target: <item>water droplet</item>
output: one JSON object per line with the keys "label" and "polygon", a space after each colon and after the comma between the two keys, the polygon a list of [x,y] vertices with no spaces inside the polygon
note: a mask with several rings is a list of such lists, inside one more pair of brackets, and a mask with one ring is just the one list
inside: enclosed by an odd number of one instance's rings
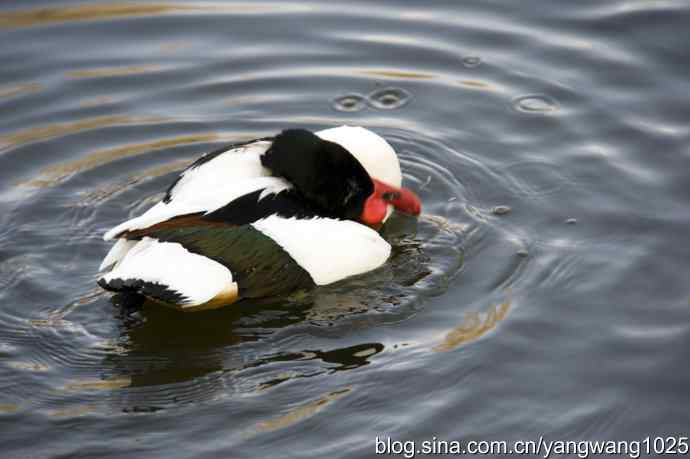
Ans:
{"label": "water droplet", "polygon": [[511,207],[503,205],[499,206],[495,206],[490,210],[492,214],[497,215],[504,215],[508,214],[512,211]]}
{"label": "water droplet", "polygon": [[407,104],[411,98],[411,94],[403,89],[392,87],[387,87],[374,91],[368,95],[368,100],[371,106],[378,109],[388,110],[400,108]]}
{"label": "water droplet", "polygon": [[462,65],[468,68],[473,68],[479,66],[481,63],[481,58],[477,56],[467,56],[462,59]]}
{"label": "water droplet", "polygon": [[350,112],[355,112],[363,110],[366,106],[366,100],[365,96],[356,93],[352,93],[337,97],[333,102],[333,108],[339,111]]}
{"label": "water droplet", "polygon": [[565,221],[566,224],[572,225],[577,223],[577,220],[574,218],[570,218]]}
{"label": "water droplet", "polygon": [[519,111],[529,113],[542,113],[555,111],[558,109],[558,105],[556,101],[548,96],[535,94],[536,95],[527,95],[518,97],[513,100],[513,107]]}

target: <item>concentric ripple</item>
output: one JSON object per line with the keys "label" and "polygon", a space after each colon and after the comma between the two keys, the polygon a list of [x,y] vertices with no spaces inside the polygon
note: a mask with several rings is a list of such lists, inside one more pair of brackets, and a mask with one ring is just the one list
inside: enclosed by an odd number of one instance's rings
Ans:
{"label": "concentric ripple", "polygon": [[477,56],[467,56],[462,59],[462,63],[465,67],[469,68],[473,68],[479,66],[481,63],[481,58]]}
{"label": "concentric ripple", "polygon": [[377,109],[384,110],[392,110],[402,108],[410,102],[412,95],[404,89],[395,87],[385,87],[372,92],[366,97],[371,106]]}
{"label": "concentric ripple", "polygon": [[346,112],[355,112],[363,110],[367,105],[367,101],[365,96],[356,93],[352,93],[337,97],[333,102],[333,106],[336,110]]}
{"label": "concentric ripple", "polygon": [[558,104],[554,99],[548,96],[539,94],[535,94],[533,95],[527,95],[518,97],[513,100],[513,106],[516,110],[527,113],[546,113],[558,110]]}
{"label": "concentric ripple", "polygon": [[[0,410],[3,457],[249,457],[273,455],[356,458],[372,456],[373,433],[398,439],[429,438],[431,425],[439,439],[530,439],[537,432],[554,439],[637,438],[641,432],[675,435],[688,427],[686,353],[690,340],[687,279],[688,127],[686,33],[690,9],[683,1],[570,4],[566,2],[402,2],[226,1],[90,2],[39,0],[0,5],[0,291]],[[104,230],[153,206],[179,171],[202,154],[228,143],[271,135],[285,128],[321,129],[344,124],[365,126],[386,137],[398,152],[406,185],[419,194],[424,206],[418,220],[395,215],[382,231],[394,248],[389,263],[374,272],[284,299],[247,302],[205,313],[181,314],[124,295],[112,296],[95,286],[96,270],[110,245],[100,240]]]}
{"label": "concentric ripple", "polygon": [[[406,111],[417,94],[409,82],[433,81],[434,72],[395,69],[355,70],[369,80],[360,89],[352,79],[337,76],[343,68],[324,65],[318,73],[332,76],[340,87],[359,88],[354,92],[324,96],[315,85],[305,92],[303,83],[314,77],[311,67],[296,65],[282,73],[261,63],[272,55],[267,47],[248,57],[238,57],[246,68],[214,63],[193,72],[169,62],[71,64],[59,73],[78,95],[54,116],[45,119],[37,108],[17,113],[17,123],[0,133],[0,157],[13,173],[0,190],[0,196],[12,212],[1,238],[4,299],[15,305],[2,311],[5,328],[0,328],[4,372],[13,374],[5,392],[9,405],[62,418],[116,410],[133,413],[155,412],[195,403],[209,403],[235,395],[270,392],[297,380],[315,379],[366,366],[388,350],[385,344],[376,341],[334,346],[304,336],[336,336],[360,327],[371,329],[410,318],[432,298],[443,295],[462,270],[468,253],[473,256],[487,236],[487,212],[472,204],[475,198],[468,184],[481,175],[481,181],[493,179],[490,168],[417,128]],[[220,144],[268,135],[287,127],[324,127],[352,122],[323,111],[323,100],[331,100],[336,113],[399,116],[403,123],[360,120],[390,140],[399,153],[406,184],[420,194],[425,210],[418,220],[394,217],[383,232],[394,248],[390,261],[377,271],[276,304],[245,305],[189,318],[147,305],[143,308],[94,288],[95,269],[108,246],[98,239],[105,229],[152,206],[177,172],[196,157]],[[104,7],[88,7],[12,13],[4,23],[16,29],[81,21],[164,15],[190,14],[197,10]],[[3,100],[16,101],[24,97],[51,97],[59,89],[38,83],[3,85]],[[186,108],[176,113],[150,103],[158,97]],[[316,116],[290,107],[306,103],[318,108]],[[461,60],[465,68],[477,67],[481,59],[469,56]],[[49,159],[41,153],[56,148],[66,153]],[[173,51],[195,53],[193,42]],[[258,425],[288,426],[279,418]],[[134,114],[125,109],[127,100],[133,101]],[[458,176],[459,169],[474,173]],[[31,301],[33,308],[21,307]]]}

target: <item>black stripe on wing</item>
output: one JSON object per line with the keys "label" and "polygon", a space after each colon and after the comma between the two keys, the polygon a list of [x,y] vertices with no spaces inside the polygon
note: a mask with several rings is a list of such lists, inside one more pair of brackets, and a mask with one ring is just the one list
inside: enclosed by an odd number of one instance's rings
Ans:
{"label": "black stripe on wing", "polygon": [[260,190],[243,195],[224,206],[201,217],[206,220],[237,225],[249,224],[272,215],[276,215],[287,218],[335,217],[327,210],[318,208],[303,197],[300,192],[294,189],[290,189],[260,197],[264,190]]}
{"label": "black stripe on wing", "polygon": [[116,278],[109,281],[102,279],[97,281],[98,285],[106,290],[116,292],[126,292],[139,294],[160,302],[175,305],[182,305],[189,301],[186,296],[166,285],[154,282],[145,281],[141,279],[132,278],[124,279]]}
{"label": "black stripe on wing", "polygon": [[199,167],[220,155],[231,150],[249,145],[257,142],[266,141],[271,141],[275,137],[265,137],[263,138],[254,139],[247,141],[226,145],[203,155],[193,162],[193,163],[186,167],[167,189],[163,201],[166,204],[170,202],[172,198],[172,191],[181,179],[185,172],[186,172]]}
{"label": "black stripe on wing", "polygon": [[302,218],[326,217],[337,218],[322,209],[317,209],[297,191],[293,189],[288,189],[275,194],[269,194],[261,198],[262,190],[258,190],[242,196],[208,214],[202,212],[191,214],[180,215],[142,229],[130,230],[120,235],[131,240],[137,240],[146,236],[155,237],[158,231],[165,229],[173,229],[200,226],[238,226],[247,225],[272,215],[276,215],[286,218]]}

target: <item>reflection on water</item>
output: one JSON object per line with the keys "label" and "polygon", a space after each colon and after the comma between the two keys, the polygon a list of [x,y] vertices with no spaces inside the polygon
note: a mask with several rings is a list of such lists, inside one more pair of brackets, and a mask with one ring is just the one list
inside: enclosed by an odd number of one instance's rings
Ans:
{"label": "reflection on water", "polygon": [[19,406],[15,404],[0,404],[0,414],[7,413],[13,413],[19,410]]}
{"label": "reflection on water", "polygon": [[[0,28],[19,28],[70,22],[111,20],[172,14],[182,14],[195,12],[230,12],[238,14],[257,13],[279,10],[287,10],[290,5],[241,3],[217,4],[208,2],[197,5],[174,3],[106,3],[98,5],[85,4],[77,6],[49,7],[26,10],[10,11],[0,13]],[[298,11],[303,8],[293,7],[289,9]]]}
{"label": "reflection on water", "polygon": [[329,392],[318,399],[298,406],[292,409],[287,413],[279,417],[258,423],[256,427],[258,431],[264,432],[287,428],[292,425],[316,414],[324,409],[329,405],[342,398],[351,392],[352,388],[347,387],[336,391]]}
{"label": "reflection on water", "polygon": [[24,362],[18,361],[9,361],[5,363],[11,367],[18,370],[36,372],[45,372],[50,369],[47,365],[39,363]]}
{"label": "reflection on water", "polygon": [[435,76],[431,74],[410,71],[373,69],[374,70],[362,70],[361,74],[379,77],[398,79],[431,79]]}
{"label": "reflection on water", "polygon": [[101,390],[110,390],[124,388],[130,386],[132,382],[130,378],[116,378],[118,379],[102,380],[97,380],[75,381],[69,383],[64,386],[64,390],[81,392],[82,391]]}
{"label": "reflection on water", "polygon": [[89,414],[95,412],[97,409],[97,407],[90,405],[83,405],[79,406],[74,406],[60,409],[52,410],[48,411],[48,415],[52,417],[63,418],[73,418]]}
{"label": "reflection on water", "polygon": [[[364,367],[385,348],[381,343],[364,343],[346,347],[324,350],[315,349],[288,351],[281,349],[281,335],[292,327],[297,329],[309,323],[306,311],[300,311],[301,306],[283,302],[264,305],[246,301],[228,308],[192,314],[184,314],[145,302],[133,295],[115,295],[113,299],[115,318],[119,323],[120,337],[114,342],[101,342],[93,345],[100,352],[105,352],[102,366],[110,376],[106,379],[67,381],[64,386],[66,390],[79,392],[116,389],[109,402],[126,410],[141,410],[162,409],[185,403],[196,403],[222,396],[230,389],[244,393],[261,393],[288,382],[332,374]],[[305,416],[309,410],[305,407],[298,412]],[[292,414],[290,418],[297,419],[302,415]],[[189,330],[204,330],[191,334]]]}
{"label": "reflection on water", "polygon": [[301,351],[297,353],[279,354],[271,356],[266,356],[261,363],[269,362],[288,361],[300,361],[319,360],[325,363],[336,364],[330,370],[335,371],[349,370],[361,367],[369,364],[369,358],[383,351],[384,347],[381,343],[363,343],[351,347],[335,349],[327,351],[317,350],[313,350]]}
{"label": "reflection on water", "polygon": [[432,350],[438,352],[446,352],[457,348],[466,343],[477,340],[496,327],[499,321],[504,320],[510,308],[510,302],[504,302],[497,307],[493,304],[484,314],[484,319],[479,312],[469,312],[465,313],[465,318],[462,323],[448,332],[442,342],[433,347]]}
{"label": "reflection on water", "polygon": [[294,370],[275,372],[271,371],[267,374],[260,377],[261,382],[254,387],[257,392],[265,391],[283,383],[299,379],[331,374],[338,371],[351,370],[368,365],[372,357],[383,351],[384,347],[381,343],[363,343],[352,347],[328,350],[329,351],[312,350],[289,353],[281,353],[266,356],[246,367],[252,368],[280,362],[291,363],[298,363],[314,361],[303,370]]}
{"label": "reflection on water", "polygon": [[153,123],[162,119],[154,118],[132,117],[115,115],[113,116],[103,116],[92,118],[88,118],[73,122],[66,122],[34,127],[10,134],[0,136],[0,152],[10,147],[18,147],[32,142],[36,142],[89,130],[112,126]]}
{"label": "reflection on water", "polygon": [[[688,173],[688,64],[683,53],[690,8],[683,0],[589,2],[434,2],[421,6],[406,2],[233,2],[35,0],[0,4],[0,111],[0,241],[0,415],[8,420],[0,430],[3,457],[120,457],[136,448],[135,457],[254,457],[279,451],[302,457],[370,458],[372,432],[397,438],[428,438],[431,426],[446,438],[506,439],[541,434],[560,439],[625,438],[680,432],[689,425],[685,350],[690,344],[687,279]],[[179,172],[205,150],[294,127],[320,129],[342,124],[363,125],[385,136],[399,153],[405,182],[424,202],[420,219],[390,219],[383,232],[394,248],[389,263],[372,273],[312,291],[190,315],[103,293],[95,284],[95,270],[110,246],[101,240],[102,231],[151,206]],[[626,415],[633,399],[636,416]]]}
{"label": "reflection on water", "polygon": [[80,101],[80,106],[86,108],[97,107],[115,103],[117,101],[113,97],[102,96],[101,97],[97,97]]}
{"label": "reflection on water", "polygon": [[164,14],[194,10],[194,7],[176,4],[114,3],[109,4],[69,6],[42,8],[21,11],[13,11],[0,13],[0,27],[29,27],[39,25],[65,22],[103,20],[142,16]]}
{"label": "reflection on water", "polygon": [[93,69],[72,71],[66,72],[65,76],[72,78],[90,78],[105,77],[131,75],[152,72],[160,70],[160,66],[149,65],[147,66],[137,66],[115,67],[106,67]]}
{"label": "reflection on water", "polygon": [[481,81],[471,80],[460,80],[459,83],[464,87],[471,89],[476,89],[492,91],[497,91],[497,88],[487,83]]}
{"label": "reflection on water", "polygon": [[62,181],[75,173],[85,171],[119,159],[182,145],[205,142],[211,142],[221,139],[220,135],[214,133],[187,135],[147,142],[127,145],[120,147],[94,152],[79,159],[51,166],[38,172],[39,178],[33,179],[20,184],[21,185],[44,188],[58,185]]}
{"label": "reflection on water", "polygon": [[43,88],[41,84],[35,83],[22,83],[15,85],[9,85],[0,87],[0,99],[7,99],[25,94],[37,92]]}

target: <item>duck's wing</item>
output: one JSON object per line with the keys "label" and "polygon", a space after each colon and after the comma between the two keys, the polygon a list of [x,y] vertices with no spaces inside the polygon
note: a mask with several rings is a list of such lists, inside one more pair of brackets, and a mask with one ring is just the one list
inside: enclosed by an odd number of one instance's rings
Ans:
{"label": "duck's wing", "polygon": [[[103,271],[118,263],[133,248],[137,241],[145,237],[159,238],[163,236],[177,235],[181,229],[193,228],[201,232],[194,233],[202,237],[213,228],[225,229],[244,226],[272,215],[279,215],[285,217],[310,218],[317,216],[318,212],[308,204],[295,189],[289,189],[269,194],[264,187],[235,198],[225,195],[230,202],[212,211],[196,211],[194,206],[177,204],[166,209],[161,202],[157,206],[163,210],[153,208],[143,216],[128,221],[111,231],[116,233],[117,241],[103,260],[99,269]],[[184,244],[187,240],[165,239]],[[253,181],[258,182],[265,182],[264,177]],[[246,191],[247,187],[243,186],[242,190]]]}
{"label": "duck's wing", "polygon": [[198,194],[203,189],[221,186],[228,182],[239,181],[272,175],[261,163],[261,157],[271,145],[273,138],[268,137],[229,145],[203,155],[182,171],[179,177],[169,186],[163,199],[163,203],[170,203],[176,199],[183,199],[188,196]]}
{"label": "duck's wing", "polygon": [[[152,227],[132,235],[163,244],[171,244],[195,256],[227,269],[233,282],[237,283],[238,295],[242,298],[257,298],[285,294],[297,289],[329,284],[375,269],[384,264],[390,255],[391,247],[377,232],[363,225],[351,221],[317,217],[313,218],[284,217],[274,214],[250,224],[238,225],[210,220],[202,216],[192,216]],[[124,290],[108,281],[112,279],[122,279],[122,264],[129,260],[132,267],[140,258],[130,259],[130,254],[138,247],[138,243],[125,256],[124,261],[116,263],[114,268],[104,278],[111,290]],[[154,263],[166,263],[161,269],[174,271],[179,267],[187,265],[186,257],[173,257],[165,259],[159,257]],[[185,281],[194,283],[199,276],[205,276],[204,271],[186,272],[182,274]],[[152,274],[156,273],[155,265],[148,265]],[[170,288],[177,290],[174,283],[167,281]]]}
{"label": "duck's wing", "polygon": [[105,274],[98,282],[104,289],[120,292],[126,291],[138,293],[156,301],[181,308],[191,308],[216,302],[226,304],[235,301],[238,297],[237,285],[233,280],[232,273],[223,265],[203,256],[192,253],[178,243],[161,242],[151,238],[144,238],[139,241],[133,242],[133,246],[109,273]]}
{"label": "duck's wing", "polygon": [[243,225],[239,226],[210,221],[202,218],[193,219],[189,218],[181,226],[159,225],[146,230],[147,236],[161,242],[177,244],[182,246],[190,252],[206,258],[225,267],[232,273],[232,277],[238,286],[239,296],[243,298],[257,298],[290,293],[296,289],[313,287],[314,283],[309,273],[272,239],[251,225]]}
{"label": "duck's wing", "polygon": [[[330,284],[346,278],[373,270],[384,264],[390,255],[391,247],[377,232],[363,225],[350,221],[319,217],[309,218],[285,217],[273,214],[250,224],[237,225],[217,220],[213,221],[203,216],[190,217],[154,226],[130,235],[178,245],[192,253],[210,260],[228,269],[242,298],[255,298],[285,294],[297,289]],[[170,260],[173,267],[184,261]],[[113,272],[119,271],[120,265],[116,264]]]}
{"label": "duck's wing", "polygon": [[217,150],[202,157],[186,168],[168,189],[163,199],[142,215],[124,222],[105,233],[104,240],[111,240],[119,237],[127,231],[143,229],[179,216],[197,213],[210,213],[247,194],[259,191],[262,197],[291,188],[291,184],[284,179],[270,176],[270,171],[263,167],[260,158],[270,146],[270,139],[260,139],[242,144],[237,144]]}

